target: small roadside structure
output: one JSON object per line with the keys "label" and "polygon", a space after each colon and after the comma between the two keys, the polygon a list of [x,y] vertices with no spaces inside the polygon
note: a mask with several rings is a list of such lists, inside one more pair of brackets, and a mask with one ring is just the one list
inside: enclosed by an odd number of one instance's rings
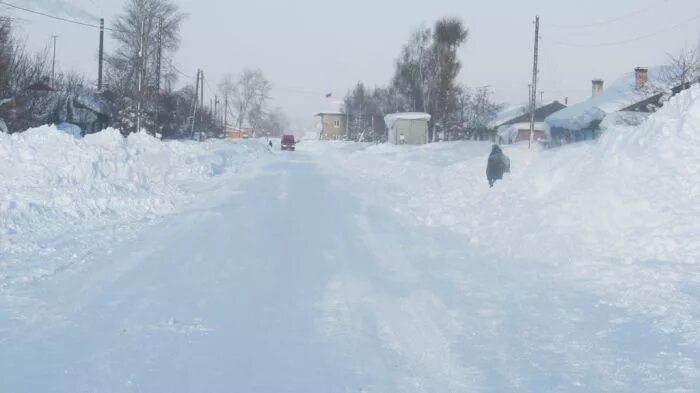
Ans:
{"label": "small roadside structure", "polygon": [[428,143],[428,124],[431,119],[431,115],[426,113],[413,112],[411,113],[396,113],[385,116],[385,121],[388,131],[388,143],[399,145],[420,145]]}

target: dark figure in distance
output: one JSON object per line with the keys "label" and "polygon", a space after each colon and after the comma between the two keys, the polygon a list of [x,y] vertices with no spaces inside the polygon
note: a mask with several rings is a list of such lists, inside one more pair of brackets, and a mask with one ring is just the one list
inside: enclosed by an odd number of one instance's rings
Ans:
{"label": "dark figure in distance", "polygon": [[273,147],[273,143],[270,139],[269,143],[269,147],[272,148]]}
{"label": "dark figure in distance", "polygon": [[492,151],[489,157],[486,171],[487,177],[490,187],[493,187],[494,183],[498,180],[502,179],[504,173],[510,173],[510,159],[505,155],[503,153],[501,149],[498,145],[493,145]]}

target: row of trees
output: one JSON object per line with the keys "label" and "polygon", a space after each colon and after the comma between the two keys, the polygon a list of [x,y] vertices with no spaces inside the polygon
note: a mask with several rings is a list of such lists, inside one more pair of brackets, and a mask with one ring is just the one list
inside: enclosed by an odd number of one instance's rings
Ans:
{"label": "row of trees", "polygon": [[394,112],[425,112],[432,115],[429,130],[429,139],[434,142],[440,133],[446,139],[462,139],[482,137],[487,126],[495,117],[500,107],[492,101],[492,91],[487,87],[472,89],[457,82],[462,65],[458,57],[458,50],[468,37],[468,30],[460,19],[449,17],[439,19],[432,28],[422,27],[415,30],[401,50],[400,56],[396,62],[394,76],[388,86],[368,89],[361,81],[347,94],[344,103],[345,112],[348,117],[348,137],[354,140],[378,141],[385,138],[386,132],[383,118],[386,114]]}
{"label": "row of trees", "polygon": [[[65,97],[86,89],[107,99],[114,111],[110,124],[126,133],[136,131],[139,120],[142,129],[168,137],[187,137],[200,130],[212,137],[224,132],[224,120],[238,127],[252,127],[274,136],[288,127],[288,121],[281,108],[269,108],[271,84],[259,70],[246,70],[239,76],[227,75],[219,87],[222,105],[201,105],[201,96],[192,78],[178,70],[171,61],[180,46],[182,26],[187,17],[172,0],[126,0],[123,11],[110,27],[111,35],[118,46],[105,55],[104,91],[97,93],[93,83],[80,74],[58,72],[54,81],[50,80],[51,64],[48,48],[38,52],[28,51],[24,42],[13,35],[12,19],[0,16],[0,128],[4,131],[19,131],[38,125],[55,121]],[[182,77],[189,78],[183,87],[175,88]],[[30,86],[52,87],[38,91]]]}

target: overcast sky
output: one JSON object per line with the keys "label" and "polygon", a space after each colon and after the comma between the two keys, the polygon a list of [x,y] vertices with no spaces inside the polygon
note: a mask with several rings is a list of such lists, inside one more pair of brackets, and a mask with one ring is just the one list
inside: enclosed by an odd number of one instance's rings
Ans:
{"label": "overcast sky", "polygon": [[[469,39],[460,52],[463,68],[460,80],[470,86],[492,86],[498,100],[513,103],[525,102],[531,77],[535,14],[541,15],[541,71],[540,88],[546,101],[568,97],[571,103],[590,96],[592,78],[603,78],[607,84],[637,66],[651,66],[665,62],[667,53],[675,53],[686,47],[697,46],[700,38],[700,0],[589,0],[584,2],[563,0],[433,0],[420,2],[411,0],[262,0],[244,1],[174,0],[189,16],[184,25],[181,50],[175,55],[174,64],[193,76],[197,68],[204,68],[211,94],[224,72],[237,73],[246,67],[259,67],[274,84],[274,105],[282,106],[299,124],[310,124],[313,113],[330,106],[324,94],[331,91],[337,101],[360,79],[371,86],[386,85],[391,78],[394,62],[411,31],[422,23],[431,24],[441,16],[459,16],[470,29]],[[58,34],[58,66],[62,69],[76,69],[96,78],[96,51],[99,35],[95,31],[16,11],[24,19],[20,27],[34,49],[47,45],[52,34]],[[105,17],[108,25],[124,3],[120,0],[5,0],[12,3],[78,18]],[[601,45],[645,37],[639,40],[615,45]],[[594,25],[584,28],[562,28],[581,25]],[[569,44],[598,46],[578,47]],[[112,49],[109,39],[106,50]]]}

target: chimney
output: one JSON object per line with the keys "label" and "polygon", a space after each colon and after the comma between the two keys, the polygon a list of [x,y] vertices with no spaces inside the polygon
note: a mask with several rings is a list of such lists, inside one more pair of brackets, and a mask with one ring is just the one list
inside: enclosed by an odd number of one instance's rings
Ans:
{"label": "chimney", "polygon": [[604,81],[601,79],[596,79],[592,80],[592,97],[596,97],[602,93],[604,88]]}
{"label": "chimney", "polygon": [[636,88],[637,90],[641,90],[647,83],[649,79],[648,68],[646,67],[636,67],[635,70],[635,78]]}

